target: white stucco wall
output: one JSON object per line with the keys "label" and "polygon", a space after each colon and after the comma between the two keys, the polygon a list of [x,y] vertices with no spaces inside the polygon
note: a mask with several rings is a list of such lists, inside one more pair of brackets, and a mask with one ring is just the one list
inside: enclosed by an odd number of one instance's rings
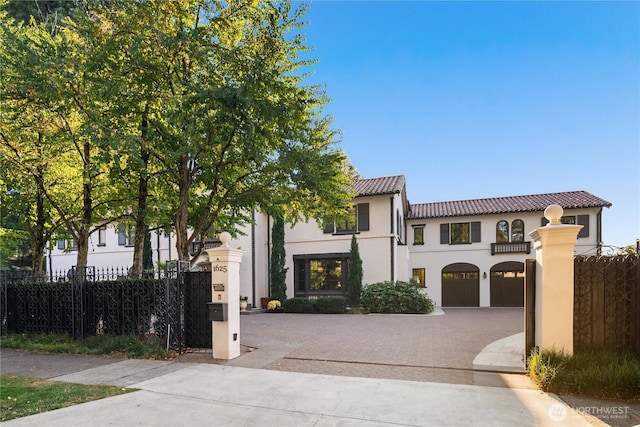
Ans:
{"label": "white stucco wall", "polygon": [[[501,254],[491,255],[491,244],[496,242],[496,225],[499,220],[507,220],[511,226],[512,221],[519,219],[523,220],[525,225],[525,241],[529,241],[528,233],[541,226],[542,212],[526,212],[521,213],[443,218],[438,218],[423,220],[412,220],[408,222],[408,243],[412,268],[426,268],[426,279],[427,293],[435,302],[437,306],[442,304],[442,288],[441,275],[443,267],[455,263],[468,263],[477,266],[480,271],[480,306],[486,307],[490,306],[490,272],[492,267],[500,262],[513,261],[522,262],[526,259],[536,257],[532,246],[530,254]],[[440,223],[459,223],[481,221],[481,242],[456,245],[440,244]],[[596,215],[599,209],[577,209],[565,211],[565,215],[590,215],[590,232],[588,237],[578,239],[576,246],[576,254],[595,253],[597,245],[597,237],[596,228],[597,224]],[[413,245],[413,225],[424,224],[424,245]]]}
{"label": "white stucco wall", "polygon": [[[133,247],[118,245],[118,237],[117,226],[109,225],[106,230],[104,245],[98,245],[98,232],[93,232],[89,237],[88,266],[94,266],[99,269],[108,268],[128,269],[132,265],[133,257]],[[59,273],[64,274],[77,264],[77,250],[66,251],[58,248],[56,240],[51,250],[46,252],[47,271],[51,271],[55,274]],[[158,260],[165,261],[176,258],[175,241],[171,236],[165,236],[164,232],[157,233],[153,231],[151,235],[152,258],[155,266]],[[71,242],[66,242],[67,246]]]}
{"label": "white stucco wall", "polygon": [[[363,262],[363,285],[388,280],[392,277],[391,243],[392,239],[390,212],[390,199],[394,198],[394,206],[404,215],[400,194],[367,197],[358,197],[353,203],[369,203],[369,230],[361,231],[356,234],[361,258]],[[317,222],[312,220],[306,223],[302,221],[293,227],[287,226],[285,230],[285,239],[288,271],[287,276],[287,291],[289,298],[294,295],[294,276],[293,255],[302,255],[337,253],[350,253],[351,234],[338,235],[323,232]],[[406,276],[407,267],[406,256],[402,249],[399,251],[394,247],[396,257],[393,273],[397,280],[400,276]],[[398,266],[397,259],[406,259]]]}
{"label": "white stucco wall", "polygon": [[[268,258],[269,248],[267,240],[271,224],[265,214],[255,213],[255,226],[248,225],[243,228],[244,235],[239,234],[231,240],[230,247],[240,249],[244,252],[240,264],[240,295],[249,297],[249,303],[253,304],[257,307],[260,307],[260,298],[264,297],[268,297]],[[255,278],[252,270],[255,269]],[[255,240],[252,241],[252,234]]]}
{"label": "white stucco wall", "polygon": [[[413,268],[426,268],[426,293],[440,306],[442,302],[441,272],[446,265],[460,262],[472,264],[478,267],[480,272],[480,306],[490,306],[490,271],[495,264],[508,261],[524,262],[525,258],[534,258],[533,249],[530,254],[501,254],[491,255],[491,245],[495,240],[497,221],[504,219],[511,223],[518,218],[525,222],[525,241],[528,241],[528,233],[541,226],[542,212],[528,212],[508,214],[410,220],[402,224],[400,231],[395,216],[399,213],[403,218],[405,205],[400,194],[356,198],[355,203],[369,203],[369,230],[361,231],[356,235],[363,264],[363,285],[389,280],[410,280]],[[244,253],[240,267],[240,293],[249,297],[256,306],[260,306],[260,298],[269,296],[268,281],[271,227],[273,223],[263,214],[255,214],[256,225],[253,229],[248,225],[244,230],[245,235],[239,235],[231,241],[231,247],[243,249]],[[287,271],[287,297],[293,297],[295,293],[293,256],[298,255],[308,255],[338,253],[349,254],[351,235],[325,234],[314,220],[285,226],[286,263]],[[88,265],[99,267],[114,267],[127,268],[132,265],[133,247],[119,246],[116,228],[112,225],[107,228],[105,246],[99,246],[97,232],[91,235]],[[481,221],[481,242],[461,245],[440,244],[440,223]],[[575,254],[594,254],[597,247],[597,215],[600,208],[566,210],[564,216],[590,214],[589,237],[577,239]],[[151,240],[154,265],[159,257],[163,261],[176,258],[175,238],[162,234],[158,237],[153,231]],[[65,272],[76,264],[76,251],[67,253],[59,249],[55,246],[47,257],[47,267],[53,265],[53,270]],[[424,245],[415,245],[413,241],[413,225],[424,225]],[[252,232],[255,232],[255,250],[252,250]],[[393,199],[393,220],[391,216],[391,199]],[[398,240],[398,231],[403,234]]]}

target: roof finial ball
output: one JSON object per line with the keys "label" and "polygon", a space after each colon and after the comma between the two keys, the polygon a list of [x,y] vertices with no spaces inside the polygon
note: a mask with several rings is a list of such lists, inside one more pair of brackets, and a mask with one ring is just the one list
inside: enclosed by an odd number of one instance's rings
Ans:
{"label": "roof finial ball", "polygon": [[230,233],[225,231],[225,232],[220,233],[219,239],[220,239],[222,248],[223,247],[229,247],[229,244],[231,240],[231,235]]}
{"label": "roof finial ball", "polygon": [[560,205],[556,204],[552,204],[547,207],[544,212],[545,218],[549,221],[549,225],[557,225],[561,224],[561,218],[563,214],[563,209]]}

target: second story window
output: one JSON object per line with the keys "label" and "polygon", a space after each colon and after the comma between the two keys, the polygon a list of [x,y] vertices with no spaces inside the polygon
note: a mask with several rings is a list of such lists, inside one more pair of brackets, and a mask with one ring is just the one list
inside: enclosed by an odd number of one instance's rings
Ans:
{"label": "second story window", "polygon": [[[584,238],[589,237],[590,217],[587,213],[583,215],[566,215],[561,218],[561,224],[569,224],[582,225],[583,227],[579,232],[577,238]],[[541,226],[546,226],[548,222],[547,218],[541,217]]]}
{"label": "second story window", "polygon": [[524,221],[517,219],[511,222],[511,233],[509,233],[509,223],[505,220],[501,220],[497,222],[496,227],[496,243],[523,242],[524,240]]}
{"label": "second story window", "polygon": [[524,240],[524,221],[523,221],[519,219],[513,221],[511,226],[512,230],[511,239],[512,242],[523,242]]}
{"label": "second story window", "polygon": [[350,215],[346,220],[336,221],[327,225],[324,230],[324,233],[343,234],[349,234],[357,232],[369,230],[369,203],[360,203],[362,204],[353,205]]}
{"label": "second story window", "polygon": [[106,226],[102,226],[97,229],[98,238],[98,246],[106,246]]}
{"label": "second story window", "polygon": [[469,243],[471,242],[470,235],[470,228],[469,223],[451,223],[450,226],[450,244],[458,244]]}
{"label": "second story window", "polygon": [[357,208],[355,205],[351,207],[351,211],[349,215],[346,219],[340,221],[336,221],[335,224],[336,233],[344,234],[345,233],[352,233],[357,231]]}
{"label": "second story window", "polygon": [[123,246],[133,246],[134,244],[133,232],[125,227],[124,225],[120,224],[117,229],[118,235],[118,245]]}
{"label": "second story window", "polygon": [[501,243],[508,242],[509,240],[509,225],[507,221],[505,220],[499,220],[496,226],[496,243]]}
{"label": "second story window", "polygon": [[481,241],[481,224],[478,220],[473,222],[451,223],[440,224],[440,244],[449,244],[453,245],[460,244],[476,243]]}
{"label": "second story window", "polygon": [[413,233],[414,237],[413,242],[414,245],[423,245],[424,243],[424,225],[420,225],[418,226],[414,226],[413,229]]}

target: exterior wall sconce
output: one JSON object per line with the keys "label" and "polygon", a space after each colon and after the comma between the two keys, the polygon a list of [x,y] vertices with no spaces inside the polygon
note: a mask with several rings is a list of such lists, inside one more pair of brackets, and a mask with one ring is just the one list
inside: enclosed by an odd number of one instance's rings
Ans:
{"label": "exterior wall sconce", "polygon": [[483,272],[483,278],[486,279],[487,277],[487,273],[485,272]]}

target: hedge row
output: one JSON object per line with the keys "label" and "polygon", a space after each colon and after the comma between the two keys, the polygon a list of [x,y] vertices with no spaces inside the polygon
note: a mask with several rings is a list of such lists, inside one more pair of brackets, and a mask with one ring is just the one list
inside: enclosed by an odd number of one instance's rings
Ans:
{"label": "hedge row", "polygon": [[333,314],[342,314],[346,313],[347,301],[345,297],[339,296],[333,296],[331,297],[320,297],[316,299],[311,299],[304,297],[299,297],[288,299],[283,303],[283,311],[289,313],[310,313]]}

